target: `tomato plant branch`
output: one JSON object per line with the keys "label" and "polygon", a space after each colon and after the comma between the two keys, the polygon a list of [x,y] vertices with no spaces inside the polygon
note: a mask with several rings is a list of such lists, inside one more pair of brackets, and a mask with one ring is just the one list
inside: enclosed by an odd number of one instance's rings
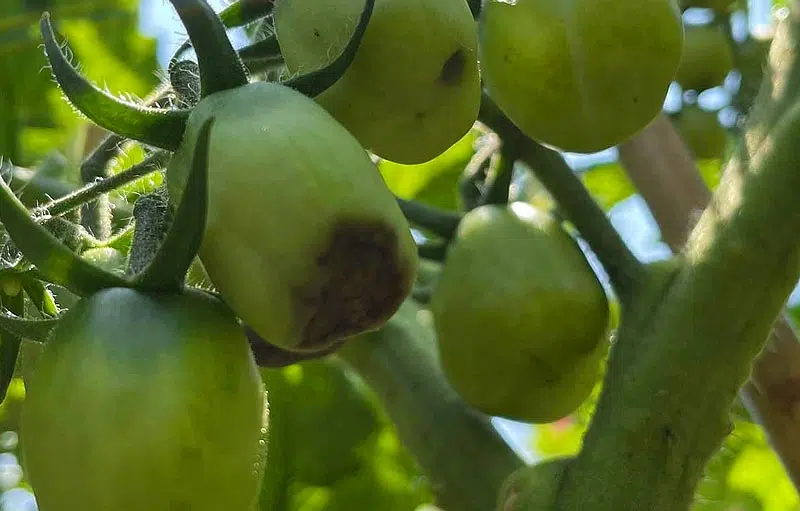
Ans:
{"label": "tomato plant branch", "polygon": [[[711,194],[701,178],[692,158],[667,116],[661,116],[636,137],[619,147],[620,159],[627,173],[650,208],[665,240],[674,252],[679,252],[699,211],[706,206]],[[769,440],[796,487],[800,488],[800,445],[796,441],[796,433],[800,428],[800,418],[791,412],[795,405],[786,389],[791,388],[800,377],[800,344],[785,312],[777,320],[767,342],[767,347],[756,360],[750,379],[740,390],[740,398],[750,414],[765,430]]]}
{"label": "tomato plant branch", "polygon": [[451,239],[457,229],[461,216],[457,214],[420,203],[416,201],[399,198],[396,199],[403,213],[409,222],[427,230],[447,240]]}
{"label": "tomato plant branch", "polygon": [[514,167],[517,157],[517,150],[505,144],[501,150],[498,164],[495,166],[494,171],[487,180],[486,189],[480,201],[480,205],[497,204],[507,204],[509,200],[510,187],[512,182]]}
{"label": "tomato plant branch", "polygon": [[122,172],[86,186],[68,195],[34,209],[32,213],[36,215],[59,216],[96,199],[100,196],[124,185],[147,175],[164,167],[169,159],[169,151],[158,150],[139,163]]}
{"label": "tomato plant branch", "polygon": [[365,380],[377,394],[395,425],[400,439],[411,451],[431,482],[440,508],[462,511],[484,511],[495,509],[497,494],[506,476],[524,464],[494,430],[488,417],[479,414],[465,404],[449,385],[438,364],[435,339],[431,331],[419,322],[420,306],[408,300],[381,330],[349,340],[337,354],[352,366]]}
{"label": "tomato plant branch", "polygon": [[[772,129],[756,144],[746,144],[726,166],[726,174],[692,232],[673,272],[659,275],[653,270],[664,266],[651,266],[622,322],[609,364],[604,388],[580,453],[564,477],[555,508],[560,510],[589,509],[596,511],[643,509],[654,511],[688,509],[706,463],[730,431],[730,407],[750,371],[776,318],[800,275],[800,209],[795,198],[800,179],[795,166],[800,159],[800,103],[787,108],[780,104],[781,115],[772,116]],[[778,108],[771,94],[764,93],[759,100]]]}
{"label": "tomato plant branch", "polygon": [[501,137],[504,145],[511,145],[516,147],[521,160],[528,165],[551,194],[597,255],[606,270],[617,293],[624,304],[628,302],[642,272],[642,266],[610,223],[604,213],[560,154],[526,137],[499,109],[488,97],[484,95],[480,112],[480,119]]}

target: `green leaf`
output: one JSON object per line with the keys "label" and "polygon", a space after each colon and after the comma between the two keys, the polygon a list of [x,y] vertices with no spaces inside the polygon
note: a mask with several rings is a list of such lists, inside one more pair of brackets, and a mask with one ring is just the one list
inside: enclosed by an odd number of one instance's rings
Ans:
{"label": "green leaf", "polygon": [[607,211],[620,202],[628,198],[636,193],[636,189],[619,163],[610,163],[596,166],[579,174],[584,184],[603,210]]}
{"label": "green leaf", "polygon": [[473,155],[473,146],[479,135],[478,130],[472,130],[439,156],[426,163],[413,165],[405,165],[383,160],[378,163],[379,169],[389,188],[398,196],[404,199],[413,199],[429,205],[449,210],[460,210],[461,206],[458,191],[458,181]]}

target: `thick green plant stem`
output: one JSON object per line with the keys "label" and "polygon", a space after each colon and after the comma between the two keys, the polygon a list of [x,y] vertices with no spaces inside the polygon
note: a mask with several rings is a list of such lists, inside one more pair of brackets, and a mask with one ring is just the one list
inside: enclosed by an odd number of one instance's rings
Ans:
{"label": "thick green plant stem", "polygon": [[395,425],[400,439],[412,453],[428,477],[437,496],[437,504],[444,509],[463,511],[490,511],[495,508],[496,496],[506,476],[524,464],[498,435],[487,418],[467,406],[447,383],[438,363],[434,334],[419,322],[420,306],[407,300],[396,315],[381,330],[349,340],[337,354],[352,366],[375,391]]}
{"label": "thick green plant stem", "polygon": [[100,196],[122,186],[163,168],[169,160],[170,152],[159,150],[154,152],[141,162],[120,173],[84,187],[70,194],[36,208],[31,212],[36,216],[46,215],[51,216],[59,216],[96,199]]}
{"label": "thick green plant stem", "polygon": [[513,177],[514,167],[517,157],[517,151],[513,147],[503,146],[500,156],[500,160],[493,173],[486,182],[486,190],[480,200],[480,205],[503,205],[509,202],[510,189]]}
{"label": "thick green plant stem", "polygon": [[622,304],[628,304],[642,272],[642,266],[625,244],[619,234],[610,223],[604,213],[560,154],[528,138],[505,116],[488,96],[483,95],[479,118],[502,138],[504,144],[516,147],[520,159],[529,166],[536,176],[553,196],[558,204],[591,247],[606,270]]}
{"label": "thick green plant stem", "polygon": [[404,215],[408,221],[441,237],[448,241],[454,236],[461,218],[461,215],[427,205],[416,201],[399,198],[396,199]]}
{"label": "thick green plant stem", "polygon": [[[567,473],[555,509],[606,511],[635,510],[668,511],[687,509],[705,465],[730,429],[729,410],[784,303],[800,275],[800,208],[797,201],[800,178],[796,165],[800,160],[800,104],[796,103],[773,118],[772,129],[761,138],[763,143],[745,146],[728,164],[723,179],[688,240],[681,257],[683,263],[665,287],[645,286],[624,317],[608,368],[606,385],[577,461]],[[768,93],[761,100],[772,100]]]}
{"label": "thick green plant stem", "polygon": [[129,273],[134,275],[141,274],[150,264],[166,236],[170,226],[171,216],[166,188],[162,187],[149,194],[141,196],[136,202],[133,209],[135,227],[129,260]]}

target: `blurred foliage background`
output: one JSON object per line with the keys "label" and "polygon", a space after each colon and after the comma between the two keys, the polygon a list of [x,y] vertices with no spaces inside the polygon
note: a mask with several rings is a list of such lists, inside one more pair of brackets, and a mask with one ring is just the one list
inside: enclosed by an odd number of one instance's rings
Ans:
{"label": "blurred foliage background", "polygon": [[[80,185],[79,164],[104,134],[79,117],[63,99],[48,72],[38,33],[38,20],[42,10],[50,10],[84,74],[113,93],[142,98],[161,82],[167,57],[181,39],[169,2],[126,0],[3,0],[0,4],[0,150],[6,175],[29,204],[63,194]],[[279,510],[326,511],[357,509],[404,511],[430,509],[431,492],[409,453],[404,449],[376,398],[356,374],[334,357],[281,369],[264,369],[263,376],[271,387],[272,425],[269,463],[260,505],[262,511]],[[782,15],[783,1],[749,0],[722,17],[700,8],[685,12],[686,25],[718,29],[724,47],[697,51],[700,56],[714,54],[712,61],[698,64],[701,71],[717,66],[717,77],[690,76],[683,81],[701,84],[697,89],[674,83],[664,107],[696,155],[704,179],[713,188],[720,178],[722,162],[734,141],[758,83],[771,33],[771,18]],[[735,429],[708,467],[696,499],[695,510],[786,511],[800,509],[798,497],[760,431],[742,412],[736,416]],[[567,159],[638,256],[651,262],[669,255],[645,206],[616,160],[615,149],[592,155],[567,155]],[[399,196],[450,210],[460,208],[458,185],[462,172],[485,137],[478,127],[439,157],[427,164],[408,166],[381,161],[380,169],[389,187]],[[24,391],[23,376],[31,358],[23,356],[20,371],[0,409],[0,510],[32,511],[37,507],[24,478],[16,432]],[[534,427],[499,419],[494,422],[505,439],[528,461],[577,452],[594,405],[590,400],[573,416],[553,424]],[[513,185],[514,197],[548,208],[553,202],[531,174],[520,167]],[[153,189],[160,180],[156,174],[115,193],[119,201]],[[142,159],[142,151],[134,146],[116,163],[119,170]],[[800,314],[795,297],[790,303],[796,317]],[[419,318],[421,328],[431,328],[424,316]]]}

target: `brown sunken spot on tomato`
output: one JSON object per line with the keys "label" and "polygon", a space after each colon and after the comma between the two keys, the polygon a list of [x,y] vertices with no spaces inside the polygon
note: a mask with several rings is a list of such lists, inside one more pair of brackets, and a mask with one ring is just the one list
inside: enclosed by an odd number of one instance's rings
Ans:
{"label": "brown sunken spot on tomato", "polygon": [[322,278],[312,284],[295,290],[295,318],[302,326],[302,342],[295,348],[300,351],[316,351],[338,340],[379,327],[393,315],[411,290],[414,268],[412,264],[401,257],[397,234],[394,228],[384,222],[360,219],[340,219],[334,227],[328,245],[316,259]]}
{"label": "brown sunken spot on tomato", "polygon": [[443,64],[441,72],[439,76],[439,81],[446,85],[457,85],[460,83],[465,71],[467,62],[465,51],[462,49],[457,49]]}

